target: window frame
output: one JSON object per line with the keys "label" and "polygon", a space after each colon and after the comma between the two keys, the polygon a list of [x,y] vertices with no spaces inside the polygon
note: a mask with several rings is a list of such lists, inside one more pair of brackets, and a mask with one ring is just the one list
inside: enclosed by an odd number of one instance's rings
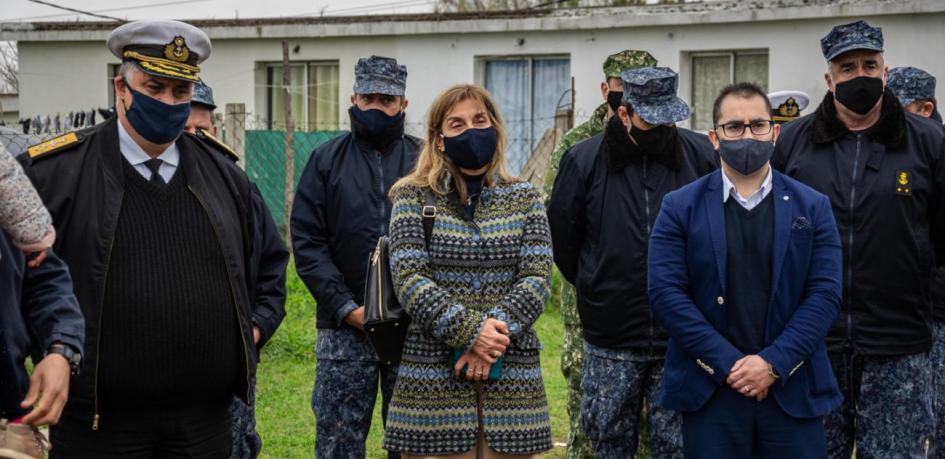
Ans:
{"label": "window frame", "polygon": [[535,117],[533,116],[535,108],[534,75],[535,62],[543,60],[567,60],[569,72],[571,74],[571,53],[536,53],[531,54],[487,55],[475,56],[475,81],[485,89],[487,84],[486,78],[488,62],[526,61],[526,83],[528,98],[525,116],[528,122],[526,129],[528,150],[530,155],[533,151],[533,144],[541,138],[533,138]]}
{"label": "window frame", "polygon": [[[747,49],[711,50],[701,51],[688,51],[688,57],[689,71],[690,75],[689,80],[689,100],[695,103],[697,86],[700,81],[694,77],[696,70],[696,59],[707,57],[728,57],[728,84],[735,83],[736,58],[740,56],[757,56],[762,55],[768,57],[769,66],[765,76],[766,80],[770,79],[770,48],[749,48]],[[691,129],[698,129],[694,122],[690,121]],[[692,107],[693,116],[695,116],[696,106]],[[767,80],[764,87],[769,87]]]}
{"label": "window frame", "polygon": [[114,90],[114,80],[118,75],[121,63],[109,63],[106,68],[107,92],[108,96],[107,97],[109,107],[115,107],[117,104],[117,96]]}
{"label": "window frame", "polygon": [[[281,73],[283,63],[280,61],[262,61],[257,64],[262,66],[264,70],[266,84],[264,96],[266,115],[266,122],[268,130],[274,130],[273,125],[275,115],[273,111],[273,100],[272,96],[274,87],[282,85],[282,80],[275,81],[276,76],[275,71],[277,70]],[[302,81],[304,82],[303,86],[303,100],[309,101],[310,73],[313,66],[334,66],[340,70],[340,60],[322,59],[315,59],[313,60],[305,60],[289,61],[288,64],[291,72],[292,67],[301,67],[304,69]],[[301,125],[294,125],[295,131],[307,131],[309,124],[309,108],[306,102]],[[336,129],[340,127],[341,123],[340,114],[337,124]],[[340,81],[338,81],[339,89],[339,98],[340,96]],[[292,117],[296,117],[295,112]]]}

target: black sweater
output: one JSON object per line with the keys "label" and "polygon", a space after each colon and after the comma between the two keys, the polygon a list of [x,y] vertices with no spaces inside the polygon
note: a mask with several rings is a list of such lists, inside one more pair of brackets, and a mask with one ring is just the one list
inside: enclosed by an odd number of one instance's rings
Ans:
{"label": "black sweater", "polygon": [[181,402],[224,397],[230,393],[239,374],[242,356],[237,318],[222,252],[209,220],[195,196],[187,189],[183,170],[178,170],[167,185],[151,184],[123,160],[125,178],[127,186],[110,259],[104,296],[101,345],[101,395],[105,403],[142,404],[172,401]]}
{"label": "black sweater", "polygon": [[727,336],[733,345],[745,354],[757,354],[765,347],[764,334],[771,288],[772,256],[774,217],[773,197],[771,193],[751,210],[747,210],[732,197],[725,203],[725,230],[727,242],[727,293],[728,301],[726,306],[727,328]]}

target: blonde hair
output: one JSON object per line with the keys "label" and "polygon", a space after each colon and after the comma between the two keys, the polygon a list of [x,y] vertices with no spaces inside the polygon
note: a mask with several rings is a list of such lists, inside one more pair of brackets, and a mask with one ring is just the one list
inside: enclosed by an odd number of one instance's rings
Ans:
{"label": "blonde hair", "polygon": [[[487,90],[478,85],[465,84],[454,86],[439,94],[431,105],[428,115],[426,138],[413,171],[396,182],[391,189],[392,196],[399,188],[410,185],[422,188],[429,188],[436,194],[443,195],[448,194],[447,173],[455,179],[461,176],[458,168],[445,158],[445,152],[437,150],[438,138],[441,134],[441,128],[449,112],[460,102],[471,99],[480,102],[497,134],[497,148],[491,163],[485,174],[486,184],[492,186],[498,183],[511,183],[519,180],[508,172],[505,159],[506,136],[505,127],[495,101]],[[454,180],[454,184],[462,201],[468,199],[465,180]]]}

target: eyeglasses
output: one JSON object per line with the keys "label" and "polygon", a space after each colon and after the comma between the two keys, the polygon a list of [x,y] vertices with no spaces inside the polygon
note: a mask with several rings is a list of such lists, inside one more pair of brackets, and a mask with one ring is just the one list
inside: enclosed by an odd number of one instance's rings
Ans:
{"label": "eyeglasses", "polygon": [[716,125],[715,128],[717,130],[721,127],[725,135],[729,137],[742,137],[746,127],[749,128],[751,133],[758,136],[770,133],[772,128],[772,121],[768,120],[756,120],[749,123],[732,122],[721,125]]}

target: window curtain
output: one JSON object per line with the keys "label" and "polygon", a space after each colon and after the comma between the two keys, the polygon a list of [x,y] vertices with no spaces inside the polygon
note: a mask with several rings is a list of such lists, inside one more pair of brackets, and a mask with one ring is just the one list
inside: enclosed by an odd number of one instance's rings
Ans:
{"label": "window curtain", "polygon": [[506,149],[506,160],[510,170],[513,174],[517,174],[527,159],[530,148],[529,132],[530,128],[529,71],[527,58],[516,60],[499,60],[486,62],[485,77],[485,86],[495,99],[506,127],[507,144]]}
{"label": "window curtain", "polygon": [[339,68],[337,64],[312,64],[309,66],[308,107],[309,131],[332,131],[338,129],[339,90],[338,79]]}
{"label": "window curtain", "polygon": [[692,71],[693,93],[692,107],[693,111],[691,127],[694,131],[706,131],[712,128],[712,110],[715,99],[722,89],[731,82],[731,57],[726,55],[718,56],[697,56],[692,58]]}
{"label": "window curtain", "polygon": [[734,82],[750,82],[760,86],[763,91],[768,92],[768,58],[767,54],[736,54],[735,59],[735,71]]}
{"label": "window curtain", "polygon": [[[290,75],[290,101],[295,129],[305,129],[305,102],[306,98],[305,71],[305,64],[292,64],[289,69]],[[271,130],[286,130],[283,77],[282,66],[270,66],[270,72],[272,84],[270,90],[271,114]]]}
{"label": "window curtain", "polygon": [[531,142],[528,154],[517,168],[516,173],[526,164],[531,154],[537,147],[546,131],[554,128],[554,117],[559,105],[570,103],[570,98],[565,94],[570,88],[570,67],[568,59],[534,59],[532,84],[533,92],[533,111],[531,131]]}

